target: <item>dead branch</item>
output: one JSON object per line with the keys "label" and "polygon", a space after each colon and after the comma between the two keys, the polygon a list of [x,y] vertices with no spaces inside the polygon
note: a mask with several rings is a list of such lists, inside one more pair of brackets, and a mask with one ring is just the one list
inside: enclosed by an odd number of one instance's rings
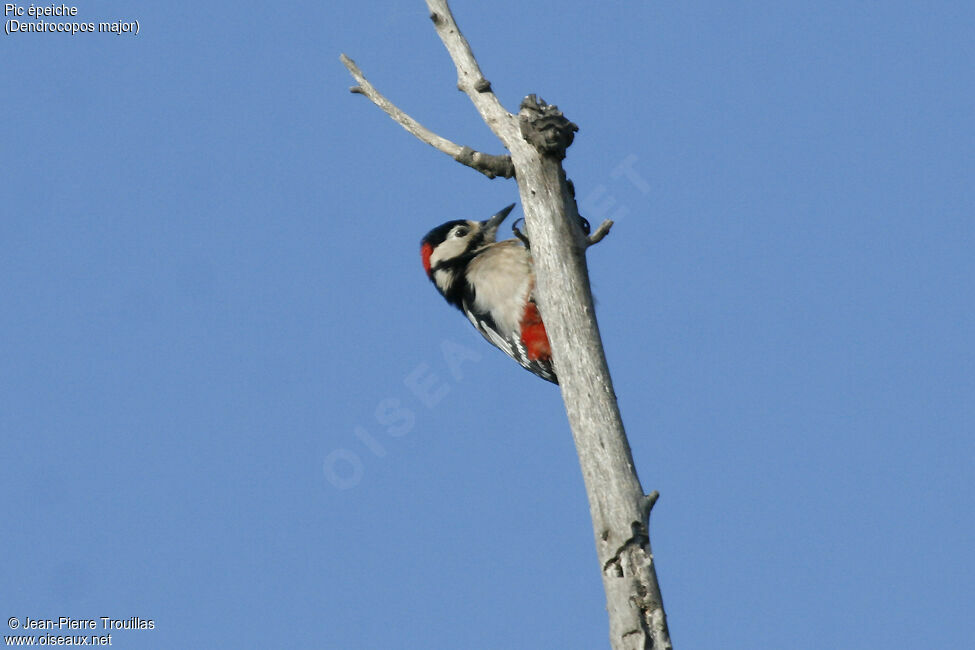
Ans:
{"label": "dead branch", "polygon": [[510,178],[515,174],[509,155],[492,155],[476,151],[468,147],[459,145],[429,130],[394,104],[378,91],[365,77],[354,61],[342,53],[339,58],[359,85],[350,88],[351,92],[364,95],[405,129],[423,142],[450,156],[455,160],[476,170],[491,178],[498,177]]}

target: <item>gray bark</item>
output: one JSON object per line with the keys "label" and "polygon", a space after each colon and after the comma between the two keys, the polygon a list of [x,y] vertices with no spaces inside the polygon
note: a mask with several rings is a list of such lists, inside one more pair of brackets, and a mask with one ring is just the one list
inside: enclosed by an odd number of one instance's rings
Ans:
{"label": "gray bark", "polygon": [[[594,311],[585,254],[587,247],[604,237],[611,223],[604,224],[589,238],[583,233],[574,197],[561,163],[576,127],[553,108],[528,96],[517,116],[510,113],[501,105],[482,73],[445,0],[425,0],[436,29],[458,71],[458,88],[467,94],[487,124],[509,152],[519,190],[535,265],[536,296],[551,344],[553,356],[588,495],[598,560],[607,600],[612,649],[623,650],[672,648],[649,539],[648,518],[657,494],[645,495],[636,473],[608,369]],[[456,145],[442,146],[416,133],[424,128],[395,116],[388,107],[383,108],[411,132],[456,159]],[[356,67],[353,74],[361,85],[353,90],[362,93],[364,79]]]}

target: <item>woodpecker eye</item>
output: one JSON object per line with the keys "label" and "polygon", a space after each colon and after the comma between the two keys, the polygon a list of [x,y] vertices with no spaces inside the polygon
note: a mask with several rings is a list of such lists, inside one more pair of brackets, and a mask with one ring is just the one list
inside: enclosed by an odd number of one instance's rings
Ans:
{"label": "woodpecker eye", "polygon": [[467,235],[470,229],[466,226],[457,226],[453,232],[453,237],[463,237]]}

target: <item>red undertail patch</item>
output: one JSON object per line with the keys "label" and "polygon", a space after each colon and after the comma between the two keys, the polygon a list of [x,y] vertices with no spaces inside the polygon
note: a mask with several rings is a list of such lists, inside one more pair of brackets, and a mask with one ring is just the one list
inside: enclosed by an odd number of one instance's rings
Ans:
{"label": "red undertail patch", "polygon": [[535,361],[541,360],[546,361],[551,358],[551,349],[545,328],[535,303],[529,302],[526,307],[521,323],[521,336],[526,348],[526,352],[529,359]]}

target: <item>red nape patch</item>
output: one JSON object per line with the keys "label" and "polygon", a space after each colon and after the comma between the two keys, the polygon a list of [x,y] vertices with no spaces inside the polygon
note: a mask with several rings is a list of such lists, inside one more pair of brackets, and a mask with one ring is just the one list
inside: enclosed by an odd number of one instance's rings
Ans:
{"label": "red nape patch", "polygon": [[433,249],[432,245],[428,243],[423,243],[421,247],[421,256],[423,265],[426,272],[429,276],[431,270],[430,259],[431,254],[432,256]]}
{"label": "red nape patch", "polygon": [[545,328],[535,303],[529,302],[525,310],[521,323],[521,338],[526,347],[527,356],[531,360],[535,361],[539,360],[546,361],[551,359],[551,349]]}

